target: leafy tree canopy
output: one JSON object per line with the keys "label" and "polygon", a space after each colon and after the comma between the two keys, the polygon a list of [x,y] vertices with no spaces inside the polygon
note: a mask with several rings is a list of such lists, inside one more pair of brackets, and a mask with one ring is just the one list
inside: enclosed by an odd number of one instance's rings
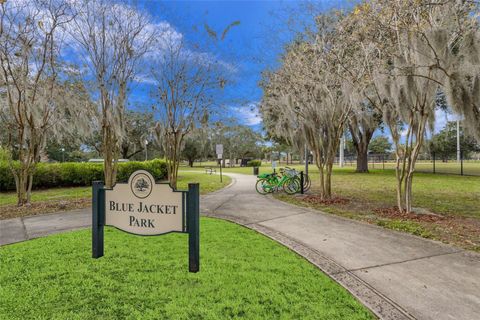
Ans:
{"label": "leafy tree canopy", "polygon": [[369,151],[374,154],[385,154],[390,152],[392,148],[392,144],[386,136],[377,136],[371,140],[369,147]]}
{"label": "leafy tree canopy", "polygon": [[[445,126],[440,132],[434,135],[429,143],[430,151],[435,153],[436,157],[441,159],[445,161],[449,159],[455,159],[457,151],[457,127],[455,121],[449,121]],[[460,128],[460,149],[462,150],[464,158],[468,158],[471,153],[475,152],[480,150],[480,146],[476,142],[474,138],[465,134],[461,125]]]}

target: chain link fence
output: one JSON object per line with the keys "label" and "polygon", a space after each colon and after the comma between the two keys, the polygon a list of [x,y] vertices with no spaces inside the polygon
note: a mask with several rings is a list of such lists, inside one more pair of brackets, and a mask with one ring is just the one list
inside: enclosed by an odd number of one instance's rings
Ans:
{"label": "chain link fence", "polygon": [[[470,176],[480,176],[480,158],[478,159],[474,158],[464,159],[462,152],[460,160],[448,158],[440,159],[433,153],[429,155],[424,154],[416,161],[415,170],[416,172],[420,172],[442,174],[450,174]],[[395,169],[395,159],[389,154],[372,154],[368,156],[368,165],[369,169]],[[356,168],[356,155],[348,155],[344,157],[344,166]],[[339,165],[339,159],[337,156],[336,160],[336,164]]]}

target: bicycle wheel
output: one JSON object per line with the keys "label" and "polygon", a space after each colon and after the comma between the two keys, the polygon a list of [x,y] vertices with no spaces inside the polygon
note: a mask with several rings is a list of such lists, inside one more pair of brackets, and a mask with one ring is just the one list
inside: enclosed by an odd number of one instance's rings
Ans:
{"label": "bicycle wheel", "polygon": [[267,179],[260,179],[258,180],[257,180],[255,188],[258,193],[264,195],[270,193],[272,188],[270,184]]}
{"label": "bicycle wheel", "polygon": [[296,179],[290,178],[292,179],[287,179],[283,184],[283,188],[284,192],[291,195],[292,194],[294,194],[300,191],[300,181],[297,179]]}

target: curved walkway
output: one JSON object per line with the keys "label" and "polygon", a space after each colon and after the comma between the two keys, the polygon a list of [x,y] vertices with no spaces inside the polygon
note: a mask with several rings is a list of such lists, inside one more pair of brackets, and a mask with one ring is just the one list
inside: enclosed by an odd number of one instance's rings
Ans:
{"label": "curved walkway", "polygon": [[[436,242],[327,214],[306,208],[298,207],[278,201],[269,196],[261,196],[254,191],[255,176],[228,173],[234,180],[229,187],[201,197],[201,211],[203,215],[216,217],[236,222],[264,234],[294,250],[314,264],[347,289],[382,319],[478,319],[480,312],[480,255]],[[53,233],[90,226],[91,214],[89,209],[61,213],[0,221],[0,245],[21,241]]]}

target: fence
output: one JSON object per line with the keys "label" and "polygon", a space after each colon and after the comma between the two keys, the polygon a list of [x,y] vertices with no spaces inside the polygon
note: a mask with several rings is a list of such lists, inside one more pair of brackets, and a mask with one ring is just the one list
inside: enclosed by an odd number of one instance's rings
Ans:
{"label": "fence", "polygon": [[[460,162],[455,159],[440,159],[434,154],[428,155],[424,155],[417,160],[415,166],[415,171],[417,172],[460,175],[471,176],[480,176],[480,159],[464,159],[463,154],[461,154]],[[395,161],[389,154],[376,154],[368,156],[368,165],[369,169],[395,169]],[[344,165],[350,167],[356,167],[356,156],[352,155],[349,155],[344,157]],[[337,156],[336,161],[337,166],[339,163],[339,159]]]}

